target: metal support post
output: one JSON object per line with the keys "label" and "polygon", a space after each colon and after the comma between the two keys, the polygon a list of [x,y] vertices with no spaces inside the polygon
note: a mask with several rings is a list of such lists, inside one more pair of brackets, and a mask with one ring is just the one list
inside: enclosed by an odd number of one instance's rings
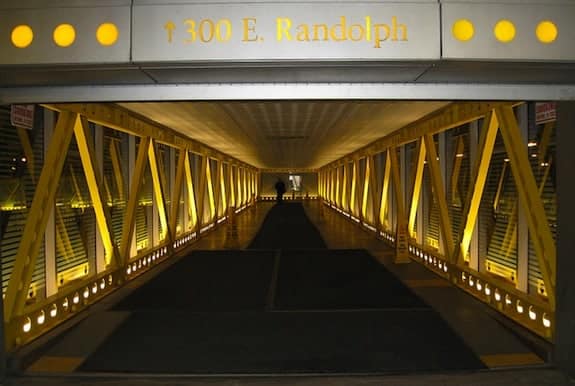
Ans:
{"label": "metal support post", "polygon": [[[89,272],[97,274],[106,270],[106,253],[103,240],[101,233],[100,228],[96,226],[96,254],[94,259],[89,261]],[[104,170],[104,131],[103,127],[99,125],[95,125],[94,142],[96,164],[95,168],[101,177],[105,179]]]}
{"label": "metal support post", "polygon": [[[479,231],[474,231],[471,235],[469,250],[469,266],[473,269],[482,272],[485,270],[485,256],[480,256],[479,251]],[[479,121],[474,121],[469,123],[469,149],[470,165],[475,165],[478,156],[479,132]],[[477,217],[473,226],[474,230],[479,230],[479,218]],[[474,179],[473,168],[470,168],[470,178]]]}
{"label": "metal support post", "polygon": [[[525,210],[522,206],[518,206],[517,219],[517,288],[526,293],[528,292],[528,280],[529,258],[529,232]],[[516,107],[517,120],[519,128],[523,140],[523,144],[527,149],[528,135],[528,106],[526,103]]]}
{"label": "metal support post", "polygon": [[[58,292],[58,288],[56,266],[56,232],[54,202],[47,208],[50,212],[44,234],[45,236],[45,282],[46,296],[47,298],[54,295]],[[47,156],[49,145],[53,135],[55,118],[55,112],[44,108],[44,159]]]}

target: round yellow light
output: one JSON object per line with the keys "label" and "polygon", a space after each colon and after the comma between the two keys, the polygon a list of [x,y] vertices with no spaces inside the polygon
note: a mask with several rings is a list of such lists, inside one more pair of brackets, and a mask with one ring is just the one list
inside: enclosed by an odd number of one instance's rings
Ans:
{"label": "round yellow light", "polygon": [[111,23],[103,23],[98,27],[96,35],[98,41],[101,45],[105,46],[109,46],[114,45],[117,41],[119,36],[119,32],[117,26]]}
{"label": "round yellow light", "polygon": [[545,20],[539,23],[536,29],[536,35],[540,42],[545,43],[551,43],[556,40],[558,34],[558,30],[556,26],[553,22]]}
{"label": "round yellow light", "polygon": [[452,31],[453,36],[458,40],[463,41],[468,41],[472,39],[474,35],[474,28],[473,23],[466,19],[460,19],[453,24]]}
{"label": "round yellow light", "polygon": [[32,43],[34,36],[32,29],[27,25],[19,25],[12,30],[11,39],[14,46],[18,48],[26,48]]}
{"label": "round yellow light", "polygon": [[497,22],[494,28],[494,34],[497,40],[501,42],[506,43],[512,41],[515,37],[516,32],[514,24],[510,21],[505,19]]}
{"label": "round yellow light", "polygon": [[56,44],[61,47],[68,47],[74,43],[76,37],[76,33],[74,27],[69,24],[59,24],[54,30],[53,35],[53,39]]}

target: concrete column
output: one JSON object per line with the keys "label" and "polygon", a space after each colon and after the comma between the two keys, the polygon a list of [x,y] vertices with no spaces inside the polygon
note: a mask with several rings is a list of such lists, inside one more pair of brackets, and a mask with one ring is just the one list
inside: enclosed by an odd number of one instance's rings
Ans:
{"label": "concrete column", "polygon": [[575,260],[572,253],[575,249],[575,228],[572,223],[575,216],[575,182],[573,178],[573,165],[575,165],[575,152],[572,147],[575,142],[575,102],[558,102],[556,144],[556,177],[558,217],[557,254],[556,309],[556,334],[554,359],[560,368],[567,372],[573,377],[575,376],[575,285],[572,280],[575,273]]}
{"label": "concrete column", "polygon": [[[56,266],[56,235],[55,216],[54,212],[55,202],[54,204],[50,209],[50,214],[45,231],[45,285],[46,297],[50,297],[58,292],[58,288]],[[44,109],[44,158],[52,138],[55,123],[55,115],[54,111],[48,109]]]}
{"label": "concrete column", "polygon": [[[103,127],[99,125],[95,125],[94,136],[94,145],[96,161],[96,166],[95,164],[96,172],[100,175],[102,179],[105,178],[104,173],[104,131]],[[96,253],[94,259],[89,259],[89,272],[94,273],[99,273],[105,271],[106,267],[105,250],[101,234],[99,229],[96,225]],[[106,199],[103,197],[104,205]]]}
{"label": "concrete column", "polygon": [[[517,288],[524,292],[528,292],[529,239],[529,232],[527,219],[525,211],[521,205],[517,202],[518,207],[517,228]],[[518,120],[518,124],[523,140],[523,146],[527,147],[528,137],[528,104],[524,104],[517,107],[516,114]]]}

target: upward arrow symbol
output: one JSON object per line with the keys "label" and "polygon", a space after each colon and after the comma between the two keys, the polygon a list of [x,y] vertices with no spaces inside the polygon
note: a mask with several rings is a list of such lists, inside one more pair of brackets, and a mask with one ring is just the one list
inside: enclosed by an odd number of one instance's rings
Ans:
{"label": "upward arrow symbol", "polygon": [[171,43],[172,43],[173,37],[173,33],[176,27],[176,25],[171,21],[169,21],[164,25],[164,29],[167,31],[168,35],[168,42]]}

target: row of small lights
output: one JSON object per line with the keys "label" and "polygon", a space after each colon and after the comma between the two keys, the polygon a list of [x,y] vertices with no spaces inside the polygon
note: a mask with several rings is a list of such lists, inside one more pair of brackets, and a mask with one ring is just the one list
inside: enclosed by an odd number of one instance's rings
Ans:
{"label": "row of small lights", "polygon": [[[520,299],[514,299],[512,295],[508,293],[503,296],[502,291],[497,288],[492,288],[489,283],[484,283],[479,279],[468,273],[462,271],[461,276],[461,280],[463,284],[467,284],[470,289],[474,289],[480,294],[485,294],[485,296],[491,297],[492,293],[496,302],[503,304],[507,307],[516,311],[520,315],[525,312],[525,307]],[[533,321],[537,320],[537,314],[536,309],[533,305],[529,305],[528,312],[529,319]],[[542,325],[547,328],[551,328],[551,322],[548,316],[545,312],[542,312],[541,321]],[[515,302],[515,307],[512,306]]]}
{"label": "row of small lights", "polygon": [[[79,304],[82,297],[86,303],[90,297],[97,295],[100,292],[113,285],[114,280],[112,275],[108,275],[107,278],[102,278],[85,287],[83,291],[76,291],[73,295],[64,297],[64,299],[50,304],[45,310],[41,310],[35,315],[34,320],[37,326],[41,326],[49,320],[47,318],[56,319],[60,312],[71,311],[71,302],[74,306]],[[32,330],[33,324],[31,316],[27,316],[24,320],[22,326],[22,330],[24,333],[28,333]]]}
{"label": "row of small lights", "polygon": [[447,263],[433,255],[415,246],[409,245],[409,252],[413,255],[422,260],[430,265],[432,265],[444,273],[448,273],[448,268]]}
{"label": "row of small lights", "polygon": [[383,231],[380,231],[380,236],[384,238],[387,241],[391,243],[395,243],[395,237],[391,234],[387,232]]}
{"label": "row of small lights", "polygon": [[[475,36],[475,28],[473,22],[467,19],[459,19],[452,24],[452,34],[455,39],[464,42],[470,41]],[[558,28],[552,21],[544,20],[539,22],[535,29],[535,35],[540,42],[546,44],[554,43],[558,36]],[[493,34],[498,41],[504,43],[508,43],[514,40],[516,35],[516,28],[513,22],[506,19],[501,19],[493,27]]]}
{"label": "row of small lights", "polygon": [[126,275],[134,275],[137,271],[150,266],[162,257],[167,256],[168,252],[168,247],[162,247],[154,251],[135,260],[127,266],[126,271]]}
{"label": "row of small lights", "polygon": [[[76,30],[74,26],[70,24],[64,23],[65,24],[60,24],[54,28],[52,36],[54,42],[57,46],[65,48],[73,45],[76,39]],[[28,25],[22,24],[13,28],[11,34],[11,41],[14,47],[22,49],[30,46],[34,40],[34,30]],[[96,30],[96,39],[101,46],[113,46],[117,41],[119,37],[119,29],[114,23],[101,23]]]}

